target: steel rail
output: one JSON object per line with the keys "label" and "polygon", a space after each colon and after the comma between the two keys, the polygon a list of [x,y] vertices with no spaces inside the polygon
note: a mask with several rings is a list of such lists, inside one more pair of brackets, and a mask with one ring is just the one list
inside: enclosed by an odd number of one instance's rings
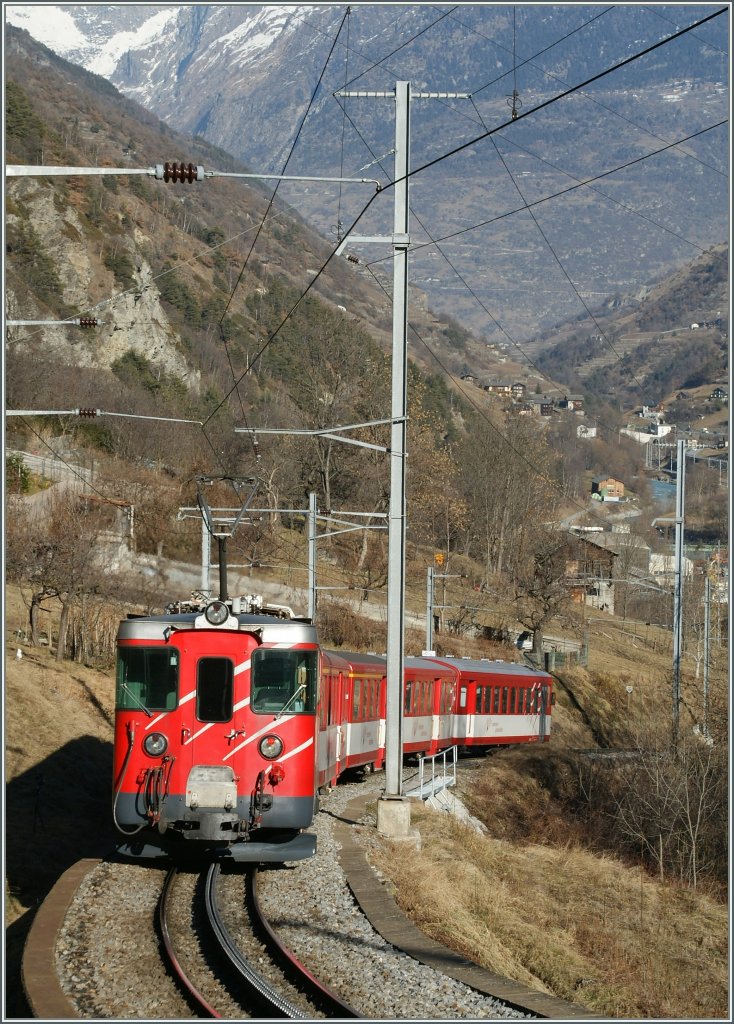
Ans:
{"label": "steel rail", "polygon": [[359,1013],[326,986],[307,969],[284,944],[263,914],[257,891],[257,881],[258,871],[255,867],[248,875],[247,883],[248,889],[248,897],[259,926],[263,929],[276,951],[278,956],[285,964],[286,968],[301,978],[305,977],[310,985],[318,994],[318,1000],[329,1018],[362,1018],[363,1014]]}
{"label": "steel rail", "polygon": [[238,948],[222,919],[219,909],[216,890],[216,885],[220,872],[220,865],[214,861],[208,868],[205,883],[205,901],[207,913],[211,927],[223,951],[237,972],[266,1001],[285,1016],[294,1019],[309,1019],[309,1016],[280,995],[248,962]]}
{"label": "steel rail", "polygon": [[169,930],[167,916],[168,912],[170,895],[178,870],[174,867],[168,872],[158,907],[158,920],[164,947],[175,976],[178,981],[195,1003],[203,1012],[208,1017],[220,1019],[222,1015],[216,1011],[190,981],[182,967],[174,949]]}

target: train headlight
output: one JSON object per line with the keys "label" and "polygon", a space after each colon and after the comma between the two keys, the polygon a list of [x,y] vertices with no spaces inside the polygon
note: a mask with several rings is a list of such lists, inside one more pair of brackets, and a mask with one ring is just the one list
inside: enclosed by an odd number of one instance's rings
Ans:
{"label": "train headlight", "polygon": [[158,732],[154,732],[145,737],[143,744],[144,751],[151,757],[157,757],[162,755],[166,752],[168,745],[167,737],[163,734]]}
{"label": "train headlight", "polygon": [[270,760],[274,760],[275,758],[279,757],[283,750],[283,742],[277,735],[271,734],[261,738],[259,745],[259,749],[262,756]]}
{"label": "train headlight", "polygon": [[210,603],[206,608],[204,614],[207,621],[212,625],[218,626],[223,624],[227,619],[229,615],[229,610],[227,605],[222,601],[217,600]]}

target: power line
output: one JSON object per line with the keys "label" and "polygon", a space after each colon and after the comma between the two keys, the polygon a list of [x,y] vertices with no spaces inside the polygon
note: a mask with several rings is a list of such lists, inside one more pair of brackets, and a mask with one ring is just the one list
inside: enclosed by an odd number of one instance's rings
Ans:
{"label": "power line", "polygon": [[[579,181],[574,185],[555,193],[534,201],[522,207],[518,207],[488,219],[439,237],[435,241],[439,242],[448,240],[489,225],[520,212],[525,212],[529,209],[540,205],[551,200],[559,198],[588,185],[650,158],[658,155],[684,142],[718,128],[728,123],[728,119],[724,119],[653,151],[584,180]],[[414,252],[431,244],[431,242],[414,245],[410,252]],[[376,263],[391,259],[391,255],[370,262]],[[501,128],[506,127],[509,122],[486,134],[491,135]],[[384,187],[391,187],[392,182]],[[722,257],[713,256],[718,260]]]}

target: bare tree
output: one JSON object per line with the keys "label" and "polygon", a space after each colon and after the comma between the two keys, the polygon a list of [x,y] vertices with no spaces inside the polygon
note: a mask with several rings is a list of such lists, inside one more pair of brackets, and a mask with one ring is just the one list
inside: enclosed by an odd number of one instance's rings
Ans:
{"label": "bare tree", "polygon": [[570,601],[570,591],[566,576],[567,546],[564,536],[557,531],[529,526],[526,533],[524,549],[513,566],[512,579],[519,620],[533,633],[533,657],[539,661],[542,654],[543,629],[548,622],[567,607]]}
{"label": "bare tree", "polygon": [[86,501],[73,494],[63,492],[53,497],[45,513],[31,512],[28,504],[16,507],[16,516],[8,532],[8,567],[15,578],[30,585],[30,630],[32,643],[38,644],[38,614],[44,600],[55,598],[62,603],[56,659],[64,660],[67,627],[71,610],[83,595],[100,592],[105,573],[99,562],[98,538],[101,532],[108,524],[103,504]]}

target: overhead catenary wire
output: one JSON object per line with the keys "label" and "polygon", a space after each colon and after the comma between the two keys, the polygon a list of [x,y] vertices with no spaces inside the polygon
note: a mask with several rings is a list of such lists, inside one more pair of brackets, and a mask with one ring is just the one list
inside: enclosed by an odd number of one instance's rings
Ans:
{"label": "overhead catenary wire", "polygon": [[[284,174],[299,139],[309,113],[312,107],[340,34],[349,14],[349,7],[342,18],[323,67],[297,130],[282,168],[282,174]],[[257,243],[266,221],[275,201],[280,184],[278,180],[273,191],[256,233],[236,281],[232,289],[219,322],[221,327],[222,323],[242,279],[253,251]],[[236,379],[230,358],[230,365],[234,381],[234,386],[228,393],[225,402],[235,390],[240,398],[240,403],[244,421],[247,426],[243,400],[239,394],[239,385],[245,374]],[[223,401],[207,419],[202,426],[202,430],[206,438],[206,425],[224,403]],[[257,459],[259,455],[259,448],[252,444]],[[249,366],[245,372],[249,372]]]}
{"label": "overhead catenary wire", "polygon": [[[419,173],[423,168],[418,168],[414,170],[416,171],[410,172],[413,174]],[[451,154],[447,154],[446,153],[445,158],[441,158],[439,159],[444,159],[456,152],[458,151],[452,151],[452,153]],[[527,116],[527,114],[532,113],[528,111],[523,117]],[[689,30],[683,30],[686,31],[691,31]],[[480,136],[480,138],[483,137],[485,136]],[[466,143],[469,144],[473,144],[471,143]],[[712,15],[710,16],[714,16],[716,15]],[[559,97],[557,98],[561,98],[563,97]],[[678,143],[674,143],[672,144],[676,144]],[[618,67],[620,66],[615,66]],[[610,69],[613,70],[615,69]],[[579,87],[574,87],[577,88]],[[722,123],[724,123],[723,121]],[[495,128],[494,130],[496,130]],[[708,130],[707,128],[706,130]],[[720,12],[721,14],[721,11]],[[331,257],[330,258],[331,260]],[[325,265],[326,267],[326,264]]]}
{"label": "overhead catenary wire", "polygon": [[[514,208],[465,228],[458,229],[436,238],[434,242],[443,242],[486,226],[555,199],[560,198],[603,178],[610,176],[671,149],[682,143],[728,124],[728,119],[724,119],[650,152],[588,178],[578,181],[573,185],[522,206]],[[428,242],[411,246],[411,253],[434,243]],[[369,262],[374,264],[393,259],[390,255]],[[512,122],[507,122],[488,134],[494,134],[501,128]],[[726,259],[715,254],[713,258],[720,260]],[[389,188],[392,182],[384,187]]]}
{"label": "overhead catenary wire", "polygon": [[[726,12],[729,8],[724,8],[665,39],[654,44],[574,86],[570,87],[559,95],[548,99],[518,115],[517,120],[524,119],[580,90],[592,82],[599,80],[681,36],[712,19]],[[480,142],[514,122],[505,122],[458,146],[422,165],[410,171],[405,175],[388,183],[367,201],[352,223],[345,235],[348,236],[361,221],[372,205],[376,198],[398,183],[408,179]],[[340,246],[336,246],[332,251],[300,296],[257,353],[255,359],[259,359],[275,339],[290,318],[331,262]],[[205,422],[204,427],[229,398],[237,385],[250,370],[246,369],[235,384],[215,408]],[[577,185],[565,191],[570,191],[581,186]],[[454,232],[451,237],[463,232]]]}
{"label": "overhead catenary wire", "polygon": [[[518,67],[528,64],[547,78],[559,83],[564,87],[568,86],[568,82],[559,76],[533,63],[536,57],[548,51],[574,33],[572,32],[530,57],[524,60],[511,71],[505,72],[492,81],[481,87],[472,91],[472,99],[476,98],[480,92],[511,74],[515,74]],[[655,132],[612,107],[602,102],[594,96],[584,92],[582,95],[584,99],[644,133],[663,142],[669,141]],[[703,160],[694,153],[684,151],[686,156],[722,177],[729,177],[726,173]],[[494,40],[480,32],[474,26],[469,26],[452,16],[452,20],[455,20],[470,31],[500,47],[506,49]],[[611,6],[578,28],[584,28],[599,17],[615,9]],[[484,120],[477,109],[480,123],[486,128]]]}

